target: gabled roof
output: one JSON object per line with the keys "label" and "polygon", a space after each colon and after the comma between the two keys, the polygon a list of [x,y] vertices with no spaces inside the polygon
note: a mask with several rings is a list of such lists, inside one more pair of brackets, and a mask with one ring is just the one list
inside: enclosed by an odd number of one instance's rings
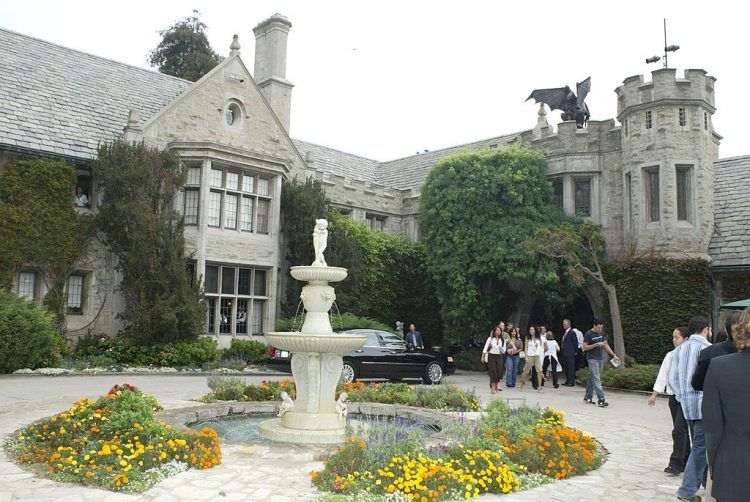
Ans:
{"label": "gabled roof", "polygon": [[714,184],[714,230],[709,247],[709,253],[712,259],[711,266],[727,266],[750,265],[750,196],[750,155],[717,160],[714,164],[715,177]]}
{"label": "gabled roof", "polygon": [[378,168],[379,162],[374,160],[315,144],[295,139],[293,141],[301,155],[306,161],[310,167],[318,171],[327,172],[344,177],[371,182],[375,181],[375,175]]}
{"label": "gabled roof", "polygon": [[473,150],[507,146],[520,138],[521,133],[514,133],[508,135],[500,136],[465,144],[458,145],[438,150],[421,153],[416,155],[381,163],[374,180],[378,184],[400,189],[418,188],[423,185],[429,170],[437,161],[446,156],[464,150]]}
{"label": "gabled roof", "polygon": [[143,122],[191,86],[192,82],[81,52],[0,28],[0,143],[13,147],[79,158],[91,158],[96,156],[97,143],[114,140],[126,126],[130,109],[137,109]]}

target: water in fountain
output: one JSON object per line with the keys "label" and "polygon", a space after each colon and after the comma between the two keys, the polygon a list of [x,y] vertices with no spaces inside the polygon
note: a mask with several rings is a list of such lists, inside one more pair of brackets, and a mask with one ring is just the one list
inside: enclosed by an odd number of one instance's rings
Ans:
{"label": "water in fountain", "polygon": [[[344,330],[343,320],[338,307],[337,302],[333,301],[332,307],[329,311],[329,315],[331,319],[331,324],[333,325],[335,321],[338,321],[338,330],[339,332]],[[334,326],[334,331],[336,331],[336,326]]]}
{"label": "water in fountain", "polygon": [[303,301],[300,300],[297,307],[295,314],[292,320],[291,327],[291,332],[299,332],[304,321],[305,313],[306,311],[303,305]]}

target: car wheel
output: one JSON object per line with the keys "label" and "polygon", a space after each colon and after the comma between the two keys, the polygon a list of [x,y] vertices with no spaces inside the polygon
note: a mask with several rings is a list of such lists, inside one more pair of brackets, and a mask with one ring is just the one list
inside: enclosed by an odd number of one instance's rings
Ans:
{"label": "car wheel", "polygon": [[356,379],[356,373],[354,367],[349,363],[344,362],[342,369],[342,377],[345,383],[353,383]]}
{"label": "car wheel", "polygon": [[433,361],[428,364],[425,371],[425,376],[422,381],[426,384],[439,384],[441,381],[444,375],[442,367],[439,363]]}

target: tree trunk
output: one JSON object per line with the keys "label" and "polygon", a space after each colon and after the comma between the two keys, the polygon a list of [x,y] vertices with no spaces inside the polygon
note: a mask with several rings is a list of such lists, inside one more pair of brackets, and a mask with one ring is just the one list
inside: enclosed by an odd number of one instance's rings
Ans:
{"label": "tree trunk", "polygon": [[602,294],[602,289],[598,283],[590,281],[587,281],[583,287],[583,293],[588,301],[594,316],[601,319],[604,313],[604,302]]}
{"label": "tree trunk", "polygon": [[617,298],[616,289],[614,285],[608,284],[605,283],[605,288],[609,302],[613,333],[614,341],[614,350],[622,362],[623,366],[625,365],[626,351],[622,327],[619,304]]}
{"label": "tree trunk", "polygon": [[524,336],[528,329],[531,312],[536,301],[533,289],[533,281],[523,281],[516,301],[515,308],[512,315],[510,316],[510,320],[520,327],[522,336]]}

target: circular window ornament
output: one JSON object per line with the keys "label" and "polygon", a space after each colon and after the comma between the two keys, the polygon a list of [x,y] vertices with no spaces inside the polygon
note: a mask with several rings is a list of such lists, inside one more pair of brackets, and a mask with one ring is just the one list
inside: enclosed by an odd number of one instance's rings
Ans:
{"label": "circular window ornament", "polygon": [[225,120],[228,126],[233,127],[238,126],[241,120],[242,114],[242,110],[239,104],[235,102],[230,102],[227,107],[225,111]]}

